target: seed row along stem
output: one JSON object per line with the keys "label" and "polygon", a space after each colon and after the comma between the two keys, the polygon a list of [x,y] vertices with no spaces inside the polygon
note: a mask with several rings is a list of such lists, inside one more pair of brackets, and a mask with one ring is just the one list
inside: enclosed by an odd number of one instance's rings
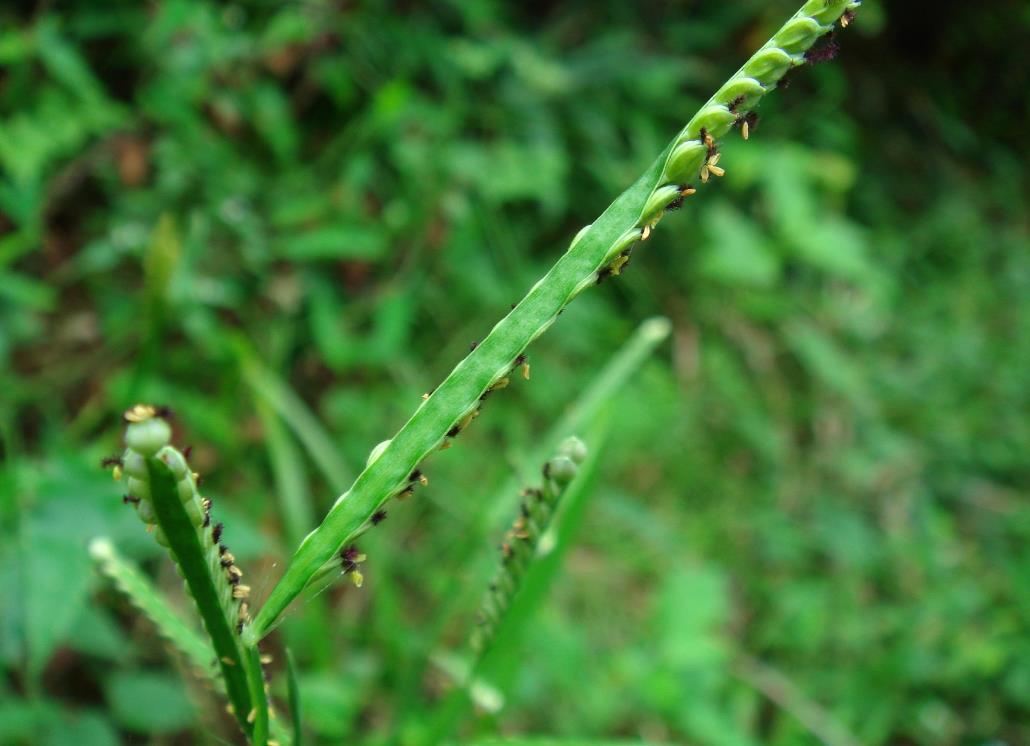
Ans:
{"label": "seed row along stem", "polygon": [[521,585],[521,581],[541,547],[541,539],[547,532],[565,489],[575,477],[579,465],[586,456],[586,447],[577,437],[570,437],[562,443],[556,456],[549,460],[542,469],[543,482],[540,488],[529,488],[523,491],[520,512],[500,547],[501,564],[489,588],[477,618],[477,625],[472,635],[471,644],[475,654],[481,657],[490,645],[497,629]]}
{"label": "seed row along stem", "polygon": [[137,405],[126,412],[126,450],[120,458],[112,459],[116,479],[126,478],[127,492],[123,499],[132,506],[160,545],[166,547],[194,602],[212,643],[232,713],[243,731],[253,743],[263,746],[267,736],[268,704],[256,649],[245,650],[238,637],[248,616],[247,598],[250,588],[241,582],[242,572],[236,565],[234,557],[222,540],[223,525],[211,521],[211,501],[201,496],[198,490],[198,475],[191,471],[184,454],[170,445],[171,428],[167,421],[168,412],[148,405]]}
{"label": "seed row along stem", "polygon": [[525,364],[525,348],[550,327],[567,304],[583,290],[623,271],[636,245],[647,238],[667,210],[677,207],[713,176],[724,175],[717,140],[736,126],[747,136],[754,125],[753,107],[793,68],[830,57],[833,45],[814,46],[832,32],[836,22],[848,23],[859,3],[854,0],[808,0],[713,96],[670,143],[641,178],[613,202],[595,222],[580,231],[565,254],[423,402],[392,440],[382,444],[350,488],[336,501],[321,524],[301,542],[288,567],[253,620],[244,630],[244,643],[254,645],[271,630],[284,610],[344,545],[348,544],[387,500],[408,490],[409,476],[433,451],[446,447],[477,414],[485,396],[506,384],[515,369]]}

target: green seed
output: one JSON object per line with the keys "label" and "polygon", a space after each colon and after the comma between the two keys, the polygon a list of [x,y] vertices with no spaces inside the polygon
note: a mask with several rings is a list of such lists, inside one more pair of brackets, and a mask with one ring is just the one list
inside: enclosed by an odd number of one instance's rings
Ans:
{"label": "green seed", "polygon": [[148,499],[141,499],[139,503],[137,503],[137,511],[138,515],[143,522],[149,525],[153,525],[156,521],[156,519],[152,505]]}
{"label": "green seed", "polygon": [[714,137],[718,137],[724,134],[732,125],[736,118],[722,103],[705,107],[690,121],[685,129],[686,136],[690,139],[698,138],[702,128]]}
{"label": "green seed", "polygon": [[586,458],[587,454],[587,448],[584,442],[575,436],[570,436],[563,441],[559,446],[558,453],[569,458],[578,465],[582,463]]}
{"label": "green seed", "polygon": [[127,426],[125,438],[127,446],[142,457],[149,457],[154,455],[169,442],[171,435],[171,429],[168,423],[162,419],[155,417],[139,422],[132,422]]}
{"label": "green seed", "polygon": [[666,165],[664,178],[671,182],[680,183],[689,181],[694,178],[707,156],[707,148],[697,140],[688,140],[675,148]]}
{"label": "green seed", "polygon": [[678,186],[672,185],[667,185],[655,191],[651,196],[645,206],[643,212],[641,222],[645,224],[660,216],[669,203],[680,196],[680,191]]}
{"label": "green seed", "polygon": [[801,17],[788,22],[773,38],[773,43],[780,48],[791,54],[803,53],[811,44],[811,39],[819,37],[830,30],[811,18]]}
{"label": "green seed", "polygon": [[[139,478],[131,477],[127,479],[126,486],[129,494],[143,501],[149,501],[151,497],[149,482],[144,478]],[[130,450],[126,453],[132,453]]]}
{"label": "green seed", "polygon": [[164,462],[172,472],[177,481],[185,480],[191,473],[184,456],[176,449],[167,445],[157,453],[157,458]]}
{"label": "green seed", "polygon": [[143,456],[138,452],[130,450],[125,452],[122,458],[123,462],[123,470],[124,474],[131,478],[142,480],[147,478],[147,473],[145,460]]}

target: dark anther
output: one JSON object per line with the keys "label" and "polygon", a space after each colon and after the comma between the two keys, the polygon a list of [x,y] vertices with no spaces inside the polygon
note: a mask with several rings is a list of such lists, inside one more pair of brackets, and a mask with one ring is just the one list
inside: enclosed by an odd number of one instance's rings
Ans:
{"label": "dark anther", "polygon": [[341,560],[343,573],[347,573],[352,572],[357,569],[357,565],[356,561],[360,552],[356,546],[352,545],[341,550],[339,555]]}
{"label": "dark anther", "polygon": [[609,277],[612,275],[611,268],[605,267],[597,272],[597,277],[596,284],[600,285]]}
{"label": "dark anther", "polygon": [[370,520],[373,525],[377,525],[383,521],[387,516],[387,512],[381,509],[372,514]]}
{"label": "dark anther", "polygon": [[478,347],[479,343],[478,341],[473,341],[470,345],[470,352],[475,350]]}
{"label": "dark anther", "polygon": [[408,481],[411,482],[415,482],[420,480],[422,476],[422,472],[419,469],[415,469],[410,475]]}
{"label": "dark anther", "polygon": [[523,353],[524,354],[519,354],[516,358],[514,362],[514,366],[519,366],[524,364],[527,360],[527,356]]}
{"label": "dark anther", "polygon": [[213,527],[212,532],[212,539],[213,543],[219,543],[224,527],[224,523],[220,522]]}
{"label": "dark anther", "polygon": [[209,511],[205,511],[203,521],[202,527],[207,528],[210,524],[211,517]]}
{"label": "dark anther", "polygon": [[819,39],[810,49],[805,52],[804,57],[807,62],[814,64],[830,61],[835,58],[839,50],[839,46],[835,40],[833,32],[830,32]]}
{"label": "dark anther", "polygon": [[163,405],[155,407],[154,416],[168,421],[174,417],[174,411],[168,406]]}
{"label": "dark anther", "polygon": [[193,445],[187,445],[182,451],[184,458],[188,460],[191,456]]}
{"label": "dark anther", "polygon": [[728,105],[729,111],[735,113],[737,108],[745,101],[745,95],[739,95],[731,101]]}
{"label": "dark anther", "polygon": [[123,466],[123,459],[119,456],[109,456],[111,457],[106,457],[101,460],[101,468],[109,468],[115,466]]}
{"label": "dark anther", "polygon": [[456,424],[447,431],[446,435],[449,437],[456,437],[461,431],[460,425]]}
{"label": "dark anther", "polygon": [[125,494],[123,497],[123,504],[134,504],[140,502],[140,498],[137,497],[131,494]]}

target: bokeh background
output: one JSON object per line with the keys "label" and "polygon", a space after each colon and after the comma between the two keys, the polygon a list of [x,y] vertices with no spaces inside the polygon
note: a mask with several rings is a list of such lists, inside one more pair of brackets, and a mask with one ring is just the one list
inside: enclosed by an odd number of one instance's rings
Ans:
{"label": "bokeh background", "polygon": [[[531,351],[533,378],[496,395],[456,446],[429,463],[431,482],[368,537],[365,588],[341,587],[293,610],[271,646],[291,645],[301,666],[308,735],[322,743],[406,743],[422,738],[469,630],[519,483],[533,480],[532,449],[648,316],[667,315],[673,332],[581,433],[603,452],[601,471],[546,598],[512,644],[502,711],[465,717],[456,735],[536,734],[697,744],[1030,744],[1030,238],[1026,210],[1030,10],[1015,2],[868,3],[844,34],[840,59],[804,72],[761,104],[758,131],[723,146],[727,174],[665,220],[625,275],[581,296]],[[0,11],[0,743],[225,743],[237,738],[220,702],[92,568],[85,545],[106,534],[188,612],[176,575],[97,462],[120,447],[120,411],[139,399],[168,403],[257,596],[266,593],[290,551],[356,473],[372,445],[394,432],[428,391],[559,256],[573,235],[636,177],[704,100],[796,7],[786,0],[723,2],[212,2],[159,0],[145,3],[21,2]],[[280,662],[273,665],[276,695],[285,687]]]}

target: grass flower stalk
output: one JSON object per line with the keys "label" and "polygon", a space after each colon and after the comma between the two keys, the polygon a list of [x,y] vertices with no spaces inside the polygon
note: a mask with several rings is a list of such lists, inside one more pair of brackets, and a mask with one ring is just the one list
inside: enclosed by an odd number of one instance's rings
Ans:
{"label": "grass flower stalk", "polygon": [[360,532],[386,501],[411,489],[411,476],[432,452],[449,446],[478,413],[487,395],[505,386],[516,371],[526,365],[525,349],[551,326],[568,303],[584,290],[624,271],[634,250],[649,237],[666,211],[677,208],[711,178],[726,174],[718,140],[737,127],[746,138],[755,127],[754,107],[792,69],[830,57],[835,46],[824,44],[839,20],[848,19],[859,4],[854,0],[808,0],[709,100],[666,147],[643,176],[612,203],[595,222],[581,230],[558,261],[425,400],[395,436],[380,447],[349,489],[338,498],[320,525],[303,539],[285,572],[243,635],[246,643],[252,646],[271,630],[288,605],[329,561]]}
{"label": "grass flower stalk", "polygon": [[232,712],[244,733],[256,744],[264,744],[267,731],[268,710],[263,678],[256,650],[245,650],[238,636],[248,616],[249,587],[241,581],[243,574],[224,541],[222,524],[212,522],[210,500],[202,496],[198,489],[199,475],[191,471],[185,455],[170,444],[171,431],[166,410],[147,405],[137,405],[126,412],[125,453],[113,463],[116,479],[125,479],[127,490],[123,500],[133,507],[160,545],[166,547],[196,606],[212,644]]}

